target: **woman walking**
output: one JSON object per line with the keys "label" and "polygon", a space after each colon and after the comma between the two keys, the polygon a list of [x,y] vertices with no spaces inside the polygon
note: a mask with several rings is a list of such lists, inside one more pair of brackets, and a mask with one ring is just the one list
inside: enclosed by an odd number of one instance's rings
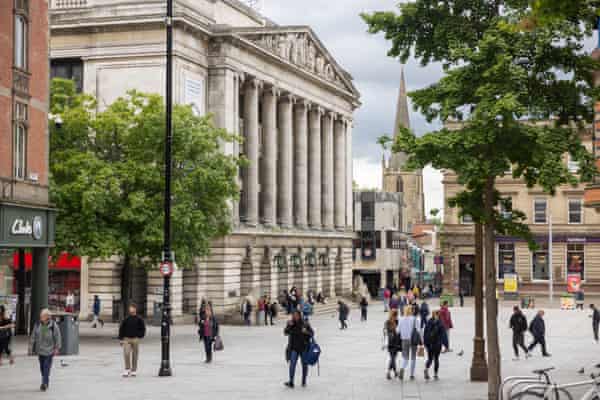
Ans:
{"label": "woman walking", "polygon": [[205,313],[205,318],[199,322],[199,330],[200,340],[204,342],[204,346],[206,358],[205,363],[212,363],[213,344],[216,338],[219,334],[219,326],[217,321],[212,312],[212,307],[207,307]]}
{"label": "woman walking", "polygon": [[398,325],[398,329],[402,342],[402,359],[403,357],[402,367],[400,370],[399,378],[401,381],[404,377],[404,373],[410,361],[410,379],[415,380],[414,374],[416,365],[417,348],[422,344],[421,336],[419,332],[419,326],[418,319],[414,314],[412,307],[405,307],[405,311],[404,316],[400,318]]}
{"label": "woman walking", "polygon": [[398,333],[398,313],[396,309],[389,312],[389,317],[384,324],[384,334],[387,339],[387,347],[389,355],[389,361],[387,375],[388,380],[393,379],[391,374],[393,371],[394,376],[398,377],[396,362],[397,355],[402,349],[401,337]]}
{"label": "woman walking", "polygon": [[427,351],[428,358],[425,366],[424,375],[426,381],[430,379],[429,369],[433,363],[434,369],[434,379],[438,380],[439,363],[439,359],[446,331],[442,323],[439,318],[439,311],[435,310],[432,314],[432,318],[426,324],[424,332],[424,344]]}
{"label": "woman walking", "polygon": [[304,356],[309,346],[311,338],[314,336],[314,332],[309,323],[303,320],[300,311],[296,310],[293,313],[284,330],[284,334],[289,337],[288,349],[289,359],[289,379],[284,385],[290,388],[294,388],[294,382],[296,366],[299,359],[301,359],[302,369],[302,387],[306,386],[306,382],[308,373],[308,365],[305,360]]}
{"label": "woman walking", "polygon": [[12,330],[15,327],[11,319],[7,314],[4,306],[0,304],[0,367],[2,364],[2,357],[4,353],[9,359],[9,364],[14,364],[14,357],[12,354],[10,345],[11,343]]}

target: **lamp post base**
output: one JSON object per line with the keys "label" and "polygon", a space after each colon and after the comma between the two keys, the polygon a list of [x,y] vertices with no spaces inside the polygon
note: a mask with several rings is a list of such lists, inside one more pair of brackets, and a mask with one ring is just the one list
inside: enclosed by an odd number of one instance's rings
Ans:
{"label": "lamp post base", "polygon": [[488,370],[486,358],[485,353],[485,339],[480,337],[476,337],[473,339],[474,343],[474,351],[472,363],[470,371],[470,375],[471,381],[480,382],[488,382]]}

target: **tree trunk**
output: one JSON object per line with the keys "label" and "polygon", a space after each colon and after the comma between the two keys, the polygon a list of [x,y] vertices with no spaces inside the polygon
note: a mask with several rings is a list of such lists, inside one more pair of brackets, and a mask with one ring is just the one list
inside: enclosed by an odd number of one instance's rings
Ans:
{"label": "tree trunk", "polygon": [[493,218],[495,204],[494,199],[494,191],[495,177],[490,177],[486,180],[484,206],[486,220],[484,236],[486,289],[485,293],[486,303],[487,338],[488,360],[488,400],[497,400],[497,396],[499,385],[501,381],[501,363],[498,334],[498,303],[496,297],[496,285],[497,275],[495,265],[495,228]]}
{"label": "tree trunk", "polygon": [[475,335],[473,341],[474,348],[471,368],[470,373],[472,381],[486,382],[488,379],[488,371],[486,358],[484,332],[484,314],[483,283],[484,279],[483,256],[483,225],[479,222],[475,224],[475,272],[474,284],[475,324]]}
{"label": "tree trunk", "polygon": [[127,313],[127,305],[131,299],[132,289],[131,291],[132,278],[130,257],[126,254],[123,259],[123,265],[121,273],[121,310],[120,319],[124,318]]}

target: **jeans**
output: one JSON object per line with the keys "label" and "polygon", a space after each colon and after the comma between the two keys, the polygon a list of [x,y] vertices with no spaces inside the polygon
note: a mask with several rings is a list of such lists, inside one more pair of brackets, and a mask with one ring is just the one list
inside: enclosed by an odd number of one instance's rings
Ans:
{"label": "jeans", "polygon": [[420,321],[420,328],[423,330],[426,325],[427,321],[427,316],[421,316]]}
{"label": "jeans", "polygon": [[52,365],[53,355],[45,356],[39,355],[41,356],[38,356],[40,368],[40,370],[42,378],[42,384],[46,385],[47,387],[49,384],[49,378]]}
{"label": "jeans", "polygon": [[410,376],[414,376],[416,366],[416,362],[417,346],[413,346],[410,339],[407,340],[403,339],[402,342],[402,368],[403,370],[407,368],[410,360]]}
{"label": "jeans", "polygon": [[396,362],[398,351],[397,349],[388,349],[390,359],[389,360],[388,371],[392,371],[396,372],[397,371]]}
{"label": "jeans", "polygon": [[340,319],[340,329],[346,329],[348,327],[345,319]]}
{"label": "jeans", "polygon": [[450,335],[450,329],[447,329],[443,339],[443,343],[442,343],[444,347],[448,350],[450,349],[449,345]]}
{"label": "jeans", "polygon": [[367,314],[368,310],[366,308],[362,308],[361,311],[361,321],[367,321]]}
{"label": "jeans", "polygon": [[296,366],[299,358],[301,359],[302,369],[302,384],[305,386],[308,373],[308,364],[304,363],[303,355],[297,352],[292,350],[290,354],[289,369],[289,382],[293,384],[295,375]]}
{"label": "jeans", "polygon": [[207,363],[212,361],[213,346],[213,340],[214,339],[205,337],[203,340]]}
{"label": "jeans", "polygon": [[434,348],[428,347],[427,350],[428,358],[425,367],[427,369],[429,369],[433,362],[434,368],[434,372],[436,376],[439,370],[439,359],[441,351],[441,347],[438,347]]}
{"label": "jeans", "polygon": [[385,299],[384,298],[383,304],[384,302],[384,312],[388,312],[389,308],[389,300]]}
{"label": "jeans", "polygon": [[595,342],[599,340],[598,330],[599,332],[599,324],[594,323],[593,326],[593,330]]}
{"label": "jeans", "polygon": [[530,345],[528,349],[529,352],[531,352],[536,345],[539,344],[541,345],[542,349],[542,353],[543,355],[547,354],[546,346],[545,337],[541,336],[543,337],[534,337],[534,340]]}
{"label": "jeans", "polygon": [[528,349],[525,347],[524,342],[524,334],[523,332],[517,333],[519,332],[513,332],[513,342],[512,340],[513,348],[516,357],[519,357],[519,353],[518,348],[521,347],[526,354],[528,353]]}

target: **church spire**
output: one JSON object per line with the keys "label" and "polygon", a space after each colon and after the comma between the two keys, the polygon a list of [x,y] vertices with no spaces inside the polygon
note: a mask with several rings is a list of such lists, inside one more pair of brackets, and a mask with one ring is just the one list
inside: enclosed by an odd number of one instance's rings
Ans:
{"label": "church spire", "polygon": [[[393,134],[395,138],[398,134],[400,127],[409,128],[410,130],[410,121],[406,88],[406,85],[404,73],[404,69],[402,66],[401,71],[400,84],[396,109],[396,113]],[[406,153],[394,153],[391,158],[390,167],[394,169],[401,169],[407,159]]]}

